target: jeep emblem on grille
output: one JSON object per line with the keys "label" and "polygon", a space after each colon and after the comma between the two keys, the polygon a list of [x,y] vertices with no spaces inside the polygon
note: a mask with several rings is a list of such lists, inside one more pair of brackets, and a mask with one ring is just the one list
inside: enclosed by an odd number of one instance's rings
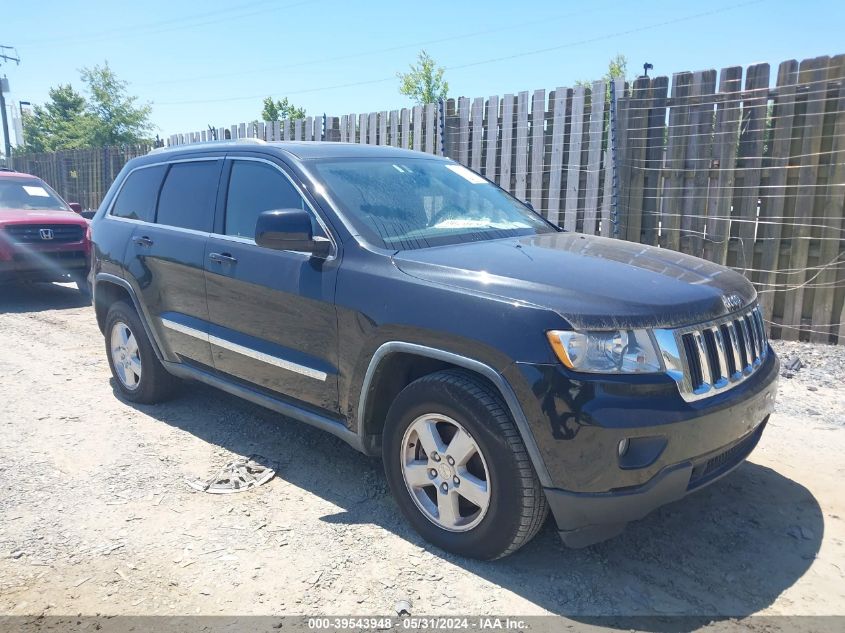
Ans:
{"label": "jeep emblem on grille", "polygon": [[732,312],[741,308],[743,303],[742,299],[739,295],[735,294],[731,294],[729,295],[723,295],[722,300],[726,310],[729,312]]}
{"label": "jeep emblem on grille", "polygon": [[43,228],[38,231],[42,240],[51,240],[55,237],[52,229]]}

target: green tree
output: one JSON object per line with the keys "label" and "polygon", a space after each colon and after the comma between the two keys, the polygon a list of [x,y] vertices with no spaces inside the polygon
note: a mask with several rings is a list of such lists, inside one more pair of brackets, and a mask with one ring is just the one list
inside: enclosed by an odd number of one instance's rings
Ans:
{"label": "green tree", "polygon": [[[627,57],[623,54],[617,54],[609,60],[607,72],[601,78],[607,83],[606,91],[609,96],[609,85],[612,80],[619,78],[625,79],[627,75],[628,63]],[[575,85],[586,87],[591,87],[592,82],[585,80],[578,80]]]}
{"label": "green tree", "polygon": [[150,141],[154,125],[150,122],[151,108],[150,104],[139,104],[136,96],[129,95],[127,91],[128,83],[119,79],[106,61],[102,66],[96,65],[90,68],[84,68],[80,71],[82,80],[86,84],[90,97],[87,104],[87,112],[92,118],[91,145],[98,146],[136,144]]}
{"label": "green tree", "polygon": [[25,144],[16,151],[25,152],[46,152],[85,147],[90,145],[93,126],[93,119],[87,111],[85,98],[69,84],[63,84],[49,90],[49,100],[42,106],[36,105],[31,112],[24,113],[22,122]]}
{"label": "green tree", "polygon": [[425,50],[421,50],[418,56],[416,65],[411,63],[409,73],[397,73],[397,77],[400,81],[399,93],[409,97],[419,105],[431,103],[447,98],[448,92],[448,82],[444,81],[444,69],[438,66]]}
{"label": "green tree", "polygon": [[274,101],[269,95],[263,101],[263,108],[261,114],[261,121],[279,121],[287,119],[302,119],[306,117],[306,112],[304,108],[298,107],[289,102],[286,97],[280,100]]}

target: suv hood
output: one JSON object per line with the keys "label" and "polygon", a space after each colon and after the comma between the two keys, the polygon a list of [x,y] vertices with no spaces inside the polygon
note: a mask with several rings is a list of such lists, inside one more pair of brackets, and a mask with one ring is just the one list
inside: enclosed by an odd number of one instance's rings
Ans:
{"label": "suv hood", "polygon": [[677,252],[621,240],[569,233],[543,235],[494,240],[399,252],[393,258],[396,266],[406,274],[426,281],[554,310],[577,329],[607,329],[649,327],[677,327],[717,318],[747,305],[756,299],[756,290],[743,275],[707,261]]}
{"label": "suv hood", "polygon": [[54,210],[46,211],[42,210],[12,209],[0,209],[0,225],[13,224],[76,224],[83,225],[87,224],[86,220],[76,213],[72,211]]}

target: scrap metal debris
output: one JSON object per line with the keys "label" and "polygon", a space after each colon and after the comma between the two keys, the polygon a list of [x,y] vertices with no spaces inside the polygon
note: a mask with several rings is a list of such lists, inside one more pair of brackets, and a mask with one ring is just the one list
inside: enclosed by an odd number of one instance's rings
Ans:
{"label": "scrap metal debris", "polygon": [[796,356],[794,359],[788,360],[784,362],[783,367],[782,375],[787,378],[793,378],[797,372],[805,366],[801,358]]}
{"label": "scrap metal debris", "polygon": [[208,480],[195,479],[186,481],[189,486],[195,490],[212,494],[230,494],[244,491],[262,485],[274,477],[275,470],[262,464],[266,459],[258,455],[252,455],[248,459],[240,458],[227,464],[216,474]]}

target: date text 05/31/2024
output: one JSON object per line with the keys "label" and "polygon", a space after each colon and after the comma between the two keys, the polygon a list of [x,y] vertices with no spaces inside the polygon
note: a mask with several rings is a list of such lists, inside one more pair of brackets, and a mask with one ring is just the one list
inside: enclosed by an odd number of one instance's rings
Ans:
{"label": "date text 05/31/2024", "polygon": [[308,618],[307,625],[309,629],[318,630],[388,630],[392,629],[411,630],[477,630],[481,631],[490,630],[524,630],[525,624],[523,620],[507,617],[443,617],[427,616],[409,617],[400,618],[382,617],[358,617],[336,618],[326,617]]}

